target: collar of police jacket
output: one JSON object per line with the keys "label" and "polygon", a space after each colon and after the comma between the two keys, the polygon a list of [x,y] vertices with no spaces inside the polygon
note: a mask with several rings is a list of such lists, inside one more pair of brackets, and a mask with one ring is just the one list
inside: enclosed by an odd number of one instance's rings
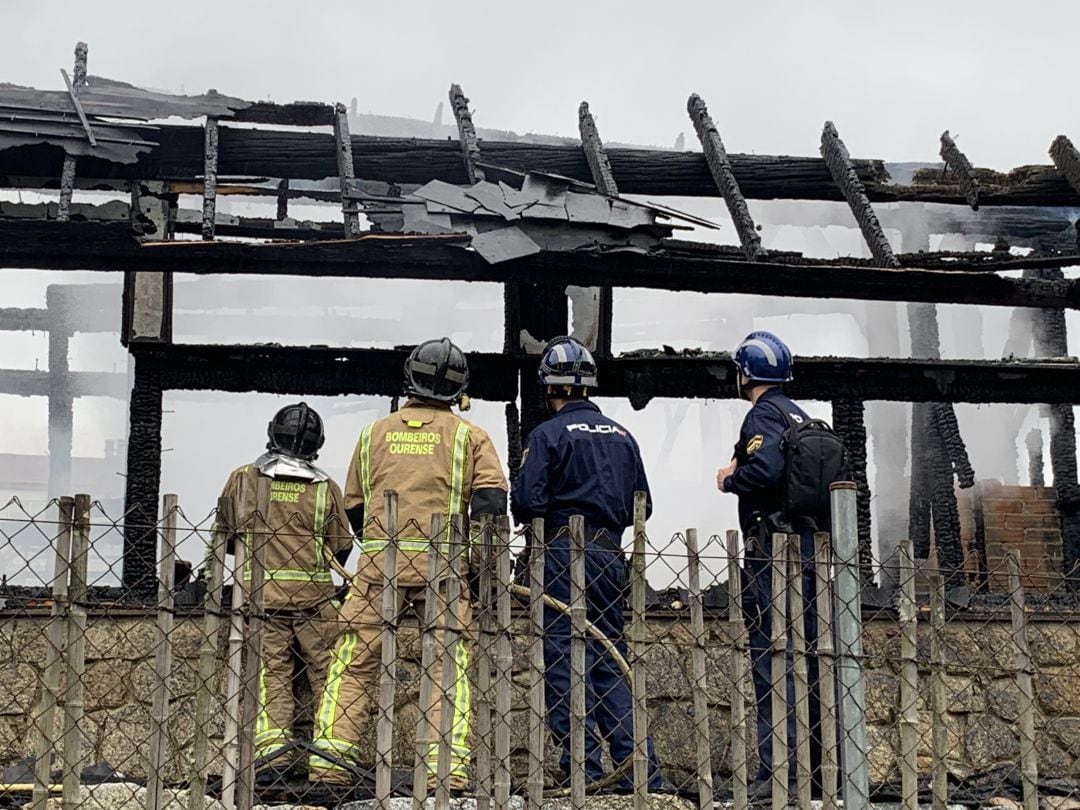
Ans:
{"label": "collar of police jacket", "polygon": [[323,482],[329,480],[330,475],[309,461],[288,456],[279,453],[267,452],[258,458],[254,463],[255,467],[264,475],[273,478],[283,477],[301,479],[316,482]]}

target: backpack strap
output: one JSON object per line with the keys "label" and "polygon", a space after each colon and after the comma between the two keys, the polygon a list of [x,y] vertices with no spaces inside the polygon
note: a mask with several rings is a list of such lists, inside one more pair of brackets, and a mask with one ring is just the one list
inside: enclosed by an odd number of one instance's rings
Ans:
{"label": "backpack strap", "polygon": [[767,405],[772,405],[775,410],[780,413],[780,414],[789,428],[795,428],[797,424],[790,413],[778,403],[771,399],[763,401]]}

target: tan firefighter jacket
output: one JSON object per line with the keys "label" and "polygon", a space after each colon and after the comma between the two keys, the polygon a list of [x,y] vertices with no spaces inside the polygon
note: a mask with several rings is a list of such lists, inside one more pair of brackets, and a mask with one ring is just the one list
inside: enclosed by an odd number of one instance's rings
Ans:
{"label": "tan firefighter jacket", "polygon": [[264,527],[256,516],[259,479],[269,479],[269,512],[264,562],[266,574],[263,596],[264,606],[269,609],[309,609],[328,601],[336,591],[328,561],[332,555],[350,547],[353,538],[343,507],[343,498],[339,485],[331,479],[320,480],[286,477],[267,477],[253,464],[238,468],[230,475],[221,495],[232,501],[235,518],[233,537],[245,538],[245,581],[250,582],[250,560],[247,556],[256,531]]}
{"label": "tan firefighter jacket", "polygon": [[448,526],[451,514],[466,514],[474,490],[489,488],[508,490],[508,484],[489,434],[453,413],[449,407],[410,399],[400,410],[364,427],[350,463],[345,486],[345,509],[363,506],[366,514],[356,577],[369,582],[382,582],[383,552],[386,546],[385,490],[398,492],[398,539],[397,572],[400,585],[421,585],[427,578],[430,529],[433,515],[442,515]]}

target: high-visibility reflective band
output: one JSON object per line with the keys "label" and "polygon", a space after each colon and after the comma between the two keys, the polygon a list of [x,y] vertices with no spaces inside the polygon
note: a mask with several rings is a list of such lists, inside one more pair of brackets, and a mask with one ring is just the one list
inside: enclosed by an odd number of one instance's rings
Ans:
{"label": "high-visibility reflective band", "polygon": [[[332,575],[329,571],[311,571],[300,569],[266,569],[265,574],[265,582],[301,582],[317,584],[333,582]],[[245,583],[251,581],[251,570],[246,568],[244,578]]]}
{"label": "high-visibility reflective band", "polygon": [[271,731],[269,714],[268,713],[268,694],[266,684],[266,671],[265,662],[259,661],[258,684],[258,706],[259,710],[256,719],[255,737],[256,743],[260,737]]}
{"label": "high-visibility reflective band", "polygon": [[357,632],[349,630],[344,633],[333,654],[333,661],[329,670],[325,687],[316,718],[313,743],[317,746],[325,745],[328,750],[333,749],[336,739],[333,735],[334,724],[339,707],[340,693],[344,673],[353,659],[358,641]]}
{"label": "high-visibility reflective band", "polygon": [[323,481],[318,484],[316,490],[314,521],[314,536],[316,548],[316,565],[319,570],[325,570],[329,567],[324,557],[326,512],[327,482]]}
{"label": "high-visibility reflective band", "polygon": [[309,758],[309,769],[336,770],[347,771],[338,761],[344,761],[353,765],[359,760],[360,746],[349,741],[333,738],[314,739],[313,745],[317,751],[324,752],[326,756],[321,756],[317,753],[313,753]]}
{"label": "high-visibility reflective band", "polygon": [[370,447],[373,424],[369,424],[363,430],[361,434],[359,453],[360,476],[361,480],[364,503],[370,511],[371,509],[371,498],[370,461]]}
{"label": "high-visibility reflective band", "polygon": [[[455,690],[453,699],[450,749],[451,776],[466,776],[470,757],[470,750],[468,746],[470,707],[470,690],[467,672],[469,662],[467,648],[463,640],[459,639],[455,645],[453,665]],[[426,761],[429,773],[434,774],[437,768],[439,741],[429,743]]]}
{"label": "high-visibility reflective band", "polygon": [[466,449],[469,432],[469,426],[463,421],[458,424],[455,434],[451,470],[451,485],[448,502],[448,519],[454,515],[462,513],[463,485]]}
{"label": "high-visibility reflective band", "polygon": [[[426,537],[411,537],[407,538],[401,538],[397,541],[396,545],[399,550],[410,552],[424,552],[430,550],[431,544]],[[369,554],[379,553],[385,550],[389,544],[389,540],[385,538],[364,538],[360,544],[361,552]]]}

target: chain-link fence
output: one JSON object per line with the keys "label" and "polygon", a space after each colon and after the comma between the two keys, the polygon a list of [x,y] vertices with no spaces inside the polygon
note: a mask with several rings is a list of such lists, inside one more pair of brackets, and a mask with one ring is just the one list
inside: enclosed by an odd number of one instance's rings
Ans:
{"label": "chain-link fence", "polygon": [[[862,603],[853,489],[834,491],[834,536],[799,527],[743,539],[737,532],[701,537],[692,528],[661,544],[646,534],[643,498],[627,548],[577,517],[564,527],[535,523],[513,534],[506,518],[468,523],[459,515],[399,526],[393,493],[356,539],[326,493],[261,486],[246,509],[227,498],[206,518],[192,519],[167,495],[155,533],[160,551],[158,604],[137,604],[117,588],[123,520],[113,520],[86,496],[62,499],[31,515],[14,499],[0,509],[3,578],[0,622],[0,742],[6,795],[34,807],[250,808],[255,804],[333,805],[355,800],[448,807],[457,796],[472,795],[483,808],[534,807],[555,798],[574,808],[618,794],[639,808],[659,793],[690,806],[769,804],[865,806],[868,802],[985,804],[1010,800],[1034,810],[1040,797],[1080,792],[1080,618],[1074,580],[1021,545],[985,543],[978,568],[947,574],[902,543],[894,574],[898,590],[876,608]],[[177,559],[176,548],[206,549],[194,567]]]}

